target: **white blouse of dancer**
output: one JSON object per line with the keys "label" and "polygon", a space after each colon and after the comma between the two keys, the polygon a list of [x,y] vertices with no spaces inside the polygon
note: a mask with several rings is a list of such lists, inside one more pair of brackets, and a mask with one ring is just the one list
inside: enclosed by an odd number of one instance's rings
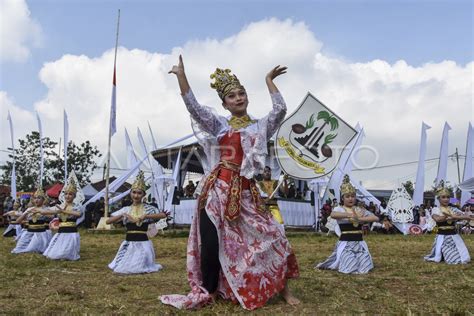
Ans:
{"label": "white blouse of dancer", "polygon": [[23,253],[24,251],[31,241],[33,234],[32,232],[28,232],[27,228],[23,228],[21,234],[18,239],[17,239],[15,248],[10,252],[13,253]]}
{"label": "white blouse of dancer", "polygon": [[[371,255],[365,241],[341,241],[339,240],[336,245],[332,254],[323,262],[316,265],[316,268],[321,269],[337,270],[339,272],[347,274],[364,274],[369,272],[374,267]],[[374,215],[369,211],[358,208],[358,213],[363,215],[365,217]],[[350,224],[349,219],[337,219],[337,224]],[[344,213],[346,212],[344,208],[340,206],[334,208],[332,212],[340,212]]]}
{"label": "white blouse of dancer", "polygon": [[80,216],[76,216],[61,214],[59,210],[64,209],[65,205],[63,204],[60,206],[51,208],[51,211],[58,213],[58,216],[60,221],[58,233],[54,235],[43,255],[50,259],[57,260],[70,260],[74,261],[80,259],[80,236],[77,230],[76,224],[77,218],[81,218],[82,212],[82,207],[78,206],[68,205],[66,209],[81,213]]}
{"label": "white blouse of dancer", "polygon": [[22,217],[26,217],[28,221],[28,227],[25,232],[23,232],[18,240],[15,248],[10,253],[43,253],[47,247],[52,237],[52,232],[48,229],[47,230],[45,225],[48,225],[50,218],[46,216],[32,213],[35,210],[44,208],[38,207],[29,207],[25,212],[18,220],[22,220]]}
{"label": "white blouse of dancer", "polygon": [[[431,253],[423,258],[427,261],[438,262],[438,263],[444,260],[447,264],[465,264],[470,262],[470,256],[468,250],[463,241],[460,235],[456,233],[451,235],[446,235],[440,234],[441,230],[438,229],[438,233],[435,238],[432,248]],[[444,216],[443,213],[439,207],[434,207],[432,210],[432,215]],[[458,215],[464,215],[459,209],[452,207],[447,207],[454,213]],[[452,225],[455,226],[455,220]]]}
{"label": "white blouse of dancer", "polygon": [[[155,262],[155,253],[152,241],[146,237],[146,240],[140,241],[123,240],[116,255],[112,262],[108,265],[115,273],[126,274],[131,274],[148,273],[157,272],[163,268],[160,264]],[[157,208],[147,204],[142,204],[145,209],[145,215],[156,214],[160,213]],[[126,206],[112,214],[112,216],[131,214],[132,208],[131,206]],[[141,225],[147,227],[155,221],[146,218]],[[129,227],[134,226],[134,224],[128,221],[124,215],[123,224]],[[144,237],[147,236],[145,229],[145,234],[139,234]]]}

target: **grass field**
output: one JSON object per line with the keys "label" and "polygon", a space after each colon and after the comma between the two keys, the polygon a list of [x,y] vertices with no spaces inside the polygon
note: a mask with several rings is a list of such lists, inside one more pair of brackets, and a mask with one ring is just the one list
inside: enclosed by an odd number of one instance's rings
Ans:
{"label": "grass field", "polygon": [[[330,314],[342,313],[391,314],[425,314],[440,313],[473,315],[474,311],[474,264],[451,266],[444,264],[425,263],[422,258],[430,251],[434,236],[406,237],[399,235],[371,235],[366,238],[374,260],[375,269],[367,275],[344,275],[330,271],[318,271],[313,269],[314,263],[325,259],[331,252],[336,241],[335,237],[319,236],[313,233],[289,232],[288,235],[298,258],[301,275],[299,279],[291,281],[290,286],[302,303],[296,307],[288,306],[279,296],[272,299],[268,305],[252,313],[269,315]],[[85,313],[100,314],[104,313],[175,314],[189,313],[160,304],[158,295],[176,293],[186,294],[189,289],[186,278],[185,267],[187,237],[185,232],[171,232],[153,239],[158,260],[164,267],[163,271],[146,275],[123,276],[115,275],[106,266],[113,258],[123,238],[123,234],[95,234],[81,231],[81,260],[77,262],[51,261],[40,255],[31,254],[15,255],[9,253],[14,246],[13,238],[0,238],[0,314],[24,312],[47,313]],[[194,314],[248,314],[240,306],[221,300],[215,304],[200,310]],[[474,235],[462,236],[472,256],[474,252]]]}

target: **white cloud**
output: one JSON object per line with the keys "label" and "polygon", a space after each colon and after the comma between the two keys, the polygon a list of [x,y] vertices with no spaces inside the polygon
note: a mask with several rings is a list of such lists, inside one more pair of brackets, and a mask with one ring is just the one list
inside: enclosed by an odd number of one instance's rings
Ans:
{"label": "white cloud", "polygon": [[[473,119],[473,62],[463,66],[450,61],[430,63],[417,67],[410,66],[403,60],[390,64],[382,60],[375,60],[365,63],[353,62],[330,56],[322,50],[322,44],[304,23],[287,20],[268,19],[250,24],[233,36],[221,40],[213,39],[193,40],[173,49],[171,54],[149,52],[137,49],[119,48],[117,67],[118,132],[113,139],[114,152],[125,165],[123,130],[127,127],[137,150],[136,127],[140,125],[147,141],[149,138],[146,122],[150,121],[159,143],[164,144],[190,132],[189,116],[180,97],[176,78],[166,73],[182,53],[189,80],[197,97],[202,103],[214,106],[219,113],[225,113],[215,92],[209,86],[209,75],[218,67],[231,68],[248,90],[250,101],[249,112],[258,117],[266,114],[270,109],[270,101],[264,79],[267,72],[277,64],[288,65],[288,74],[275,80],[287,102],[290,114],[298,105],[308,90],[353,126],[359,121],[364,127],[367,135],[364,143],[374,147],[379,153],[382,164],[418,159],[418,144],[422,119],[433,127],[428,133],[428,157],[437,157],[443,122],[448,121],[453,128],[450,134],[450,153],[457,147],[463,155],[468,121]],[[112,77],[113,49],[98,57],[64,55],[61,59],[45,64],[40,73],[40,79],[48,88],[47,96],[34,105],[42,116],[45,133],[59,138],[62,132],[62,109],[67,109],[71,128],[70,137],[77,142],[89,139],[105,151],[107,139]],[[401,169],[386,169],[368,172],[356,172],[357,177],[364,182],[390,187],[396,185],[397,179],[414,179],[415,164]],[[436,168],[431,168],[426,180],[428,184],[436,172]],[[450,162],[449,174],[453,180],[456,176]]]}
{"label": "white cloud", "polygon": [[30,51],[31,47],[35,47],[41,45],[42,35],[41,26],[34,20],[30,17],[30,12],[26,3],[24,0],[0,0],[0,61],[5,62],[5,61],[24,62],[30,55]]}
{"label": "white cloud", "polygon": [[[23,138],[26,134],[27,130],[35,123],[34,115],[32,112],[22,108],[16,105],[14,101],[6,92],[0,90],[0,113],[2,113],[2,121],[0,125],[1,141],[1,149],[4,150],[7,148],[11,147],[11,140],[9,125],[7,121],[8,110],[12,118],[14,130],[14,139]],[[2,151],[1,160],[5,160],[7,155]]]}

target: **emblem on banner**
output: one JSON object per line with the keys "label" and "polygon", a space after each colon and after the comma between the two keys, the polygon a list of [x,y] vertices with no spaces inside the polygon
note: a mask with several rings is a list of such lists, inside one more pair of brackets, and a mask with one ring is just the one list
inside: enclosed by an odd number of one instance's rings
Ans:
{"label": "emblem on banner", "polygon": [[275,147],[277,159],[283,171],[295,178],[302,179],[312,179],[322,177],[333,171],[337,164],[343,150],[356,134],[356,131],[333,112],[312,95],[308,93],[304,100],[294,113],[289,116],[281,125],[276,135]]}

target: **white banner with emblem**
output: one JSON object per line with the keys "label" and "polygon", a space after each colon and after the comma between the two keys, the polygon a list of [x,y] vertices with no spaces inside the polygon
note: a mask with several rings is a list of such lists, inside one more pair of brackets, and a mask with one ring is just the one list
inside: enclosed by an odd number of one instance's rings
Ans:
{"label": "white banner with emblem", "polygon": [[310,93],[308,92],[302,103],[281,125],[276,135],[275,148],[277,159],[283,172],[294,178],[305,180],[319,178],[327,175],[333,171],[337,164],[344,149],[357,133],[355,129],[350,126]]}

